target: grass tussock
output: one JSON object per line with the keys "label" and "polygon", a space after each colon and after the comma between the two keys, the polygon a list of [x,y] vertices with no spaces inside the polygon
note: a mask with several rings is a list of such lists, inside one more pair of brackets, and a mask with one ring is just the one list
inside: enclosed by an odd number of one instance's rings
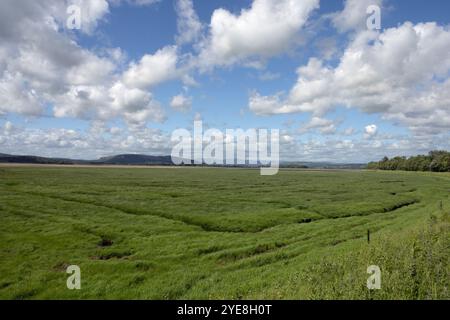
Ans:
{"label": "grass tussock", "polygon": [[[426,226],[413,231],[404,232],[394,235],[386,235],[354,252],[326,259],[322,262],[309,268],[302,274],[301,279],[305,284],[309,299],[396,299],[407,300],[450,299],[450,270],[449,266],[450,238],[450,214],[446,213],[439,217],[431,215]],[[381,270],[381,290],[368,290],[365,284],[369,274],[364,273],[369,265],[378,265]]]}

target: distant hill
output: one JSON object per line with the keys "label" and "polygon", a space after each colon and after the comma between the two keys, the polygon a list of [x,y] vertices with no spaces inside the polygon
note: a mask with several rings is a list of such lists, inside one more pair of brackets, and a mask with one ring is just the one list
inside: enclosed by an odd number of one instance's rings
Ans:
{"label": "distant hill", "polygon": [[108,157],[104,157],[99,159],[95,161],[95,163],[104,164],[128,165],[172,165],[173,163],[170,156],[153,156],[138,154],[124,154],[118,155]]}
{"label": "distant hill", "polygon": [[[95,160],[83,160],[60,158],[53,158],[28,155],[12,155],[0,153],[0,163],[11,163],[34,164],[58,164],[73,165],[77,164],[94,165],[160,165],[166,166],[173,165],[171,156],[157,156],[138,154],[124,154],[105,157]],[[281,168],[299,168],[322,169],[362,169],[366,168],[367,164],[340,164],[324,162],[282,162],[280,165]],[[239,165],[234,167],[256,167],[252,166]],[[187,165],[192,162],[187,160],[182,162]]]}
{"label": "distant hill", "polygon": [[76,164],[121,165],[171,165],[173,164],[170,156],[155,156],[132,154],[115,155],[110,157],[104,157],[97,160],[79,160],[60,158],[51,158],[26,155],[16,155],[0,154],[0,163],[18,163],[41,164]]}
{"label": "distant hill", "polygon": [[16,163],[39,164],[75,164],[84,163],[87,161],[58,158],[50,158],[42,157],[27,155],[16,155],[0,154],[0,163]]}
{"label": "distant hill", "polygon": [[298,168],[321,169],[352,169],[356,170],[361,169],[365,169],[367,166],[367,164],[353,163],[342,163],[320,162],[282,162],[280,166],[284,168]]}

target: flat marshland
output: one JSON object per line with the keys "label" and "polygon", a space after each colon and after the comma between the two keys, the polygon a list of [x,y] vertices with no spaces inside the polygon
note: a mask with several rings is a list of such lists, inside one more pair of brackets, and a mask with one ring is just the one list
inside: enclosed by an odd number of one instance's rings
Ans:
{"label": "flat marshland", "polygon": [[[0,168],[0,299],[7,299],[354,299],[449,299],[450,211],[450,174],[393,172],[281,170],[275,177],[260,176],[259,170],[198,168],[103,168],[9,166]],[[378,265],[382,273],[382,290],[368,290],[366,286],[369,265]],[[81,270],[81,290],[68,290],[66,267],[77,264]],[[370,244],[366,237],[370,229]]]}

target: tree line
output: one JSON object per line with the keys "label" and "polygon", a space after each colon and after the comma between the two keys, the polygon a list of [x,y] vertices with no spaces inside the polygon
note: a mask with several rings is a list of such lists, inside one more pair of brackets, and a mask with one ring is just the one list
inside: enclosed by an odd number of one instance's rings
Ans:
{"label": "tree line", "polygon": [[448,172],[450,172],[450,152],[444,151],[432,151],[427,155],[421,155],[409,157],[395,157],[391,159],[384,157],[381,161],[377,162],[372,162],[368,164],[367,168],[377,170],[393,170],[416,171]]}

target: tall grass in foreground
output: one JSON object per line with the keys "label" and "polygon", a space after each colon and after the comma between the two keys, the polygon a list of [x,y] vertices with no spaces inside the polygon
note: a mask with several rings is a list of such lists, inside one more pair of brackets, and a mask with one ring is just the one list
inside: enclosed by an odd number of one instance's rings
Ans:
{"label": "tall grass in foreground", "polygon": [[[396,235],[386,235],[355,252],[327,258],[319,264],[312,265],[301,277],[310,299],[389,299],[409,300],[450,299],[450,269],[449,265],[450,239],[450,213],[446,212],[438,217],[431,214],[427,225],[412,231],[403,231]],[[378,265],[381,270],[381,290],[368,290],[365,284],[369,274],[365,274],[366,268],[371,265]]]}

